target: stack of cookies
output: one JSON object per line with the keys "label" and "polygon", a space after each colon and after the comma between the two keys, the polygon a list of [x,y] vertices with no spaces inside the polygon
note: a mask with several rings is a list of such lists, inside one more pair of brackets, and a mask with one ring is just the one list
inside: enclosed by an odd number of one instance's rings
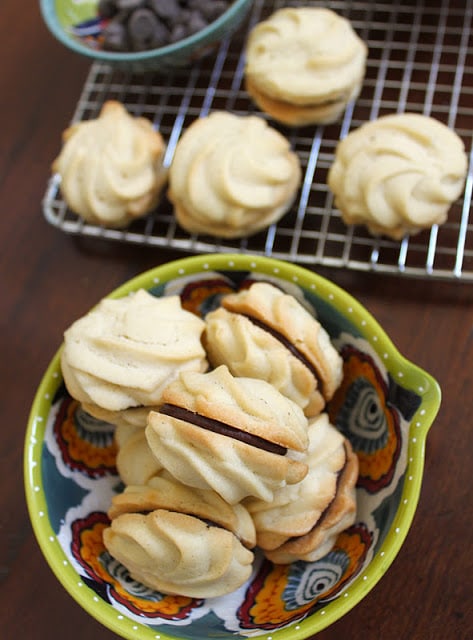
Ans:
{"label": "stack of cookies", "polygon": [[136,580],[161,592],[197,597],[213,597],[234,591],[250,577],[257,547],[272,562],[314,561],[330,551],[338,534],[354,522],[356,511],[355,488],[359,464],[347,439],[330,424],[324,407],[342,381],[342,361],[324,328],[299,300],[270,283],[260,281],[239,292],[223,296],[219,306],[202,319],[183,309],[177,296],[157,298],[142,289],[122,299],[106,299],[66,331],[61,361],[65,384],[70,392],[89,412],[116,424],[117,467],[125,488],[114,498],[109,513],[111,523],[104,533],[104,542],[110,554],[122,563]]}
{"label": "stack of cookies", "polygon": [[357,98],[360,92],[364,78],[368,50],[364,42],[356,33],[348,20],[328,8],[308,7],[289,7],[278,10],[267,19],[256,25],[250,33],[246,49],[245,79],[247,92],[261,110],[283,124],[294,126],[332,123],[339,119],[349,102]]}

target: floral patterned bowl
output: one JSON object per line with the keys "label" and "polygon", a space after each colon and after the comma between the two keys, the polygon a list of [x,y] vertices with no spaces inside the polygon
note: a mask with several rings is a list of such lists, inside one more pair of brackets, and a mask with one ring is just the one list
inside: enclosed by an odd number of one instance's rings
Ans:
{"label": "floral patterned bowl", "polygon": [[350,439],[359,458],[360,472],[357,488],[357,518],[355,524],[339,536],[332,551],[316,562],[277,566],[259,557],[249,582],[229,596],[204,600],[162,595],[134,582],[123,567],[108,555],[102,541],[102,532],[109,522],[106,513],[113,494],[121,488],[115,465],[113,427],[89,417],[68,395],[62,381],[58,351],[43,378],[32,407],[25,442],[25,488],[30,516],[39,545],[60,582],[85,610],[123,638],[151,640],[261,637],[266,640],[298,640],[310,637],[344,615],[372,589],[390,565],[405,539],[416,509],[423,473],[425,439],[440,405],[440,389],[433,378],[400,355],[377,322],[358,302],[332,283],[303,268],[273,259],[243,255],[220,254],[185,258],[148,271],[120,287],[110,296],[119,297],[142,287],[157,296],[179,293],[184,307],[202,315],[217,304],[221,295],[262,279],[274,282],[309,305],[331,336],[344,360],[344,381],[327,409],[332,422]]}
{"label": "floral patterned bowl", "polygon": [[40,0],[41,14],[49,30],[56,39],[71,50],[90,59],[138,72],[150,70],[168,70],[175,67],[188,66],[206,54],[214,50],[223,38],[233,33],[241,24],[251,7],[253,0],[235,0],[224,13],[211,23],[196,33],[175,43],[155,49],[137,52],[117,52],[107,51],[101,48],[103,21],[97,17],[97,0]]}

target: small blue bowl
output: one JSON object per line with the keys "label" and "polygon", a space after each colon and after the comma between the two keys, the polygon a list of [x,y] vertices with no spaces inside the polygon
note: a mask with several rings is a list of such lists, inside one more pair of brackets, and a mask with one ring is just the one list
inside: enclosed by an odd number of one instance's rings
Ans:
{"label": "small blue bowl", "polygon": [[225,12],[206,27],[191,36],[169,45],[156,49],[137,52],[111,52],[100,48],[99,39],[103,25],[97,17],[97,0],[88,0],[78,3],[73,0],[40,0],[41,13],[46,24],[52,34],[64,45],[73,51],[93,60],[111,64],[117,67],[139,72],[149,70],[167,70],[172,68],[188,66],[215,49],[221,40],[235,31],[245,19],[253,0],[235,0]]}

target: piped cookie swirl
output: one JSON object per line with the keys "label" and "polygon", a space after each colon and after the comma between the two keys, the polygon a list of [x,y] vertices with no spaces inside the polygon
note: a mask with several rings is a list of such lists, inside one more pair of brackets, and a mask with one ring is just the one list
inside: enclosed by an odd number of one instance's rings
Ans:
{"label": "piped cookie swirl", "polygon": [[195,489],[182,484],[165,471],[141,486],[130,486],[114,497],[108,514],[112,523],[104,532],[104,543],[109,552],[126,566],[133,578],[152,588],[164,593],[185,595],[191,597],[211,597],[231,592],[240,586],[250,576],[254,556],[251,550],[255,543],[255,532],[253,522],[246,509],[240,504],[231,506],[213,491]]}

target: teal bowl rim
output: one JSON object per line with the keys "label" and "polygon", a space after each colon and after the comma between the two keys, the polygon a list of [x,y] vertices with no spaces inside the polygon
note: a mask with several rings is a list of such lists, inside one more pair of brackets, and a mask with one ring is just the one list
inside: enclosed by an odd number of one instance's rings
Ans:
{"label": "teal bowl rim", "polygon": [[144,63],[177,54],[182,54],[187,49],[194,48],[203,42],[227,23],[231,23],[247,5],[251,4],[252,0],[234,0],[233,4],[220,16],[206,27],[194,34],[175,43],[160,48],[137,52],[113,52],[101,50],[95,50],[82,44],[77,40],[66,34],[63,27],[60,23],[55,8],[55,0],[40,0],[40,10],[46,25],[54,37],[69,49],[92,59],[110,63]]}
{"label": "teal bowl rim", "polygon": [[[121,297],[139,288],[165,283],[170,280],[201,271],[222,270],[255,270],[261,274],[275,276],[313,291],[343,315],[349,313],[350,319],[363,333],[377,351],[384,351],[403,373],[403,382],[410,387],[423,381],[422,404],[412,418],[408,447],[408,465],[399,508],[383,543],[365,571],[358,575],[345,592],[308,617],[285,628],[250,636],[278,640],[303,640],[321,631],[345,615],[370,592],[386,572],[396,557],[410,529],[419,500],[423,476],[426,437],[440,407],[441,391],[437,381],[428,373],[402,356],[378,322],[363,305],[333,282],[307,269],[278,259],[240,254],[222,253],[182,258],[148,270],[127,281],[105,297],[112,298]],[[119,616],[112,606],[98,599],[93,591],[77,580],[77,573],[68,563],[48,521],[46,502],[41,490],[41,450],[45,426],[42,415],[47,413],[51,404],[51,395],[61,382],[60,361],[61,346],[54,355],[40,383],[31,408],[25,437],[24,458],[24,482],[27,505],[33,529],[39,545],[53,573],[69,594],[93,617],[106,627],[128,640],[153,640],[158,636],[162,640],[175,640],[176,636],[154,631],[144,624],[138,625],[124,616]],[[412,425],[417,428],[411,438]]]}

